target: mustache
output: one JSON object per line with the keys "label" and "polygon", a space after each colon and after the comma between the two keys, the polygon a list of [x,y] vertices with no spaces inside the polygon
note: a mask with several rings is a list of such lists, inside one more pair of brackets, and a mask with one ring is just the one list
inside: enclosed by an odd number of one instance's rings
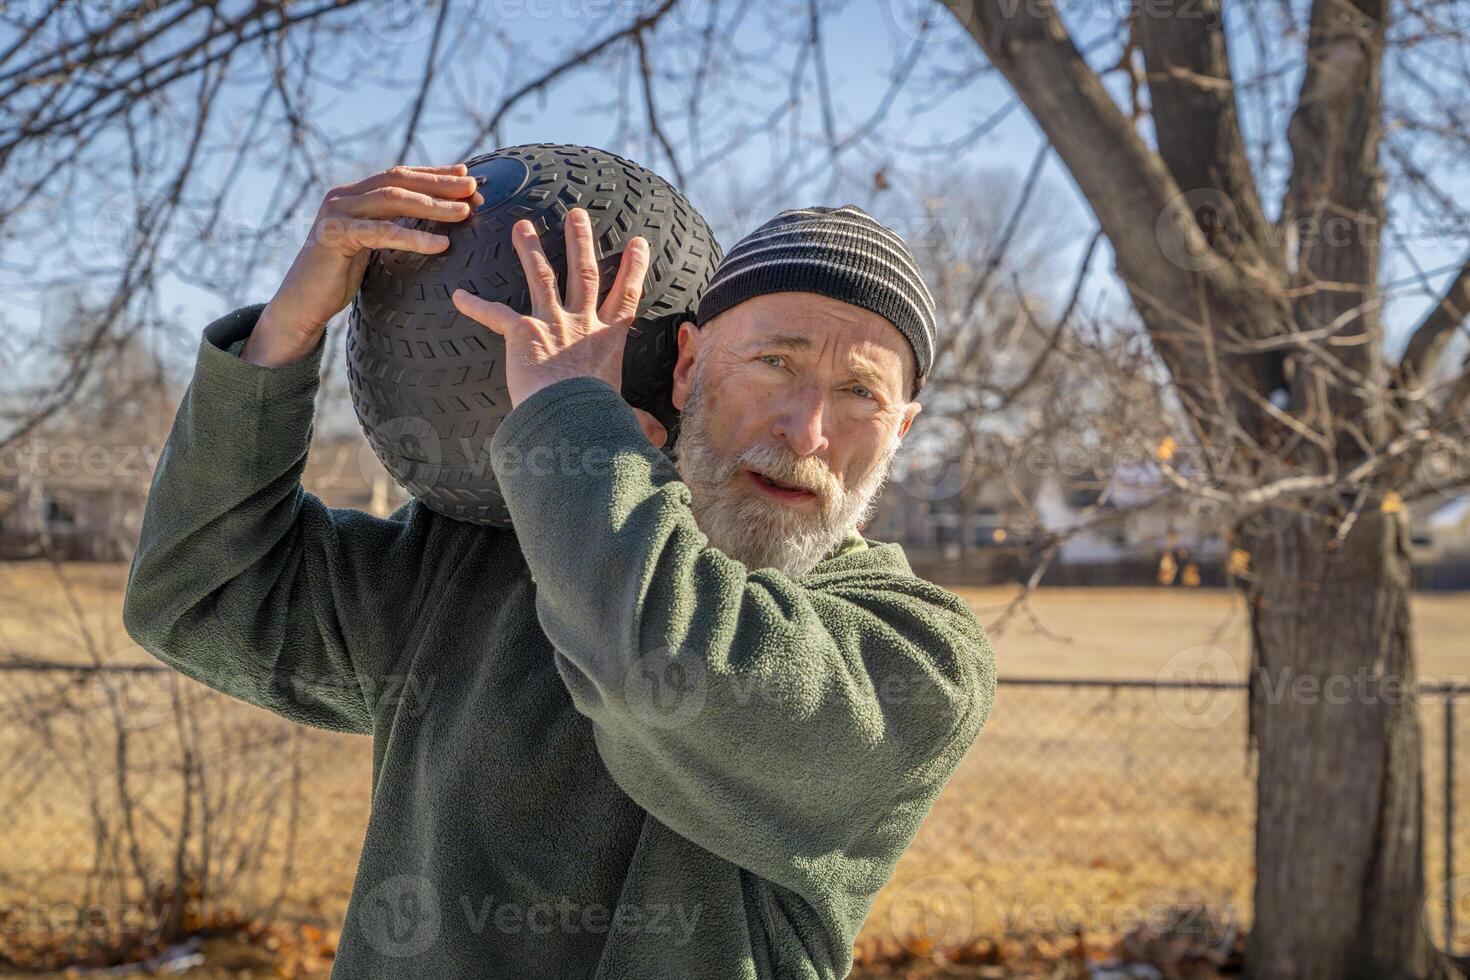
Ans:
{"label": "mustache", "polygon": [[824,462],[814,456],[800,457],[780,447],[770,444],[758,444],[747,448],[725,463],[723,476],[726,481],[734,478],[742,468],[754,469],[780,482],[811,491],[824,500],[837,500],[846,489]]}

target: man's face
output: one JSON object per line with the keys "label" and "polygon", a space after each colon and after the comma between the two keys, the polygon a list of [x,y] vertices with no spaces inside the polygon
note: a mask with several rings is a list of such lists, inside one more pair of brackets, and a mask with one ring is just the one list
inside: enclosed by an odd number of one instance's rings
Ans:
{"label": "man's face", "polygon": [[[806,573],[856,525],[870,516],[900,441],[921,406],[907,399],[915,365],[910,347],[895,327],[877,314],[841,301],[804,291],[763,294],[734,306],[699,329],[687,322],[681,326],[673,398],[682,415],[674,456],[681,480],[689,486],[697,524],[714,546],[752,569],[771,566],[795,577]],[[782,490],[768,480],[796,488]]]}

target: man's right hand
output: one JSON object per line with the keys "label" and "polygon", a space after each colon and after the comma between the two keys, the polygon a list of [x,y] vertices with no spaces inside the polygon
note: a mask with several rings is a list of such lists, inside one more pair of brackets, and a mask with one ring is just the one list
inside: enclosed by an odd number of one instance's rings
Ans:
{"label": "man's right hand", "polygon": [[309,235],[272,300],[266,305],[240,354],[244,360],[270,368],[298,361],[316,347],[328,321],[350,303],[360,286],[372,249],[388,248],[433,255],[449,245],[449,237],[395,224],[395,217],[428,218],[443,222],[462,221],[483,201],[464,164],[439,167],[394,167],[355,183],[333,188],[327,193]]}

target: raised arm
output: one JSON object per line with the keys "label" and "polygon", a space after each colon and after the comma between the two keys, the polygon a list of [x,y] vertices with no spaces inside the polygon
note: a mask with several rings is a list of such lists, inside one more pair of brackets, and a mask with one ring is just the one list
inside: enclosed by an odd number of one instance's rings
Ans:
{"label": "raised arm", "polygon": [[943,786],[987,719],[995,688],[995,659],[978,621],[958,597],[914,576],[897,545],[870,547],[855,531],[812,572],[796,579],[770,567],[753,570],[713,546],[694,520],[691,491],[659,448],[665,441],[619,394],[624,337],[635,319],[648,262],[647,242],[630,239],[607,298],[599,303],[595,245],[586,212],[572,207],[565,217],[569,271],[564,302],[531,222],[518,222],[511,231],[533,294],[530,315],[457,291],[456,307],[506,338],[508,384],[514,406],[490,441],[490,459],[536,588],[537,613],[574,704],[592,723],[597,748],[610,775],[631,798],[674,832],[764,880],[764,918],[795,931],[809,959],[831,973],[852,957],[846,944]]}
{"label": "raised arm", "polygon": [[321,345],[308,357],[274,369],[242,361],[236,354],[263,309],[258,305],[239,310],[208,325],[201,341],[195,369],[155,471],[124,600],[123,621],[133,640],[182,673],[232,696],[306,724],[357,732],[371,731],[370,696],[393,655],[370,627],[381,626],[359,592],[380,583],[386,555],[411,548],[408,509],[389,520],[327,507],[299,484],[311,435]]}
{"label": "raised arm", "polygon": [[808,899],[830,894],[834,862],[866,861],[876,890],[989,715],[995,684],[995,659],[981,626],[960,598],[914,576],[896,546],[858,546],[799,580],[769,568],[752,571],[713,547],[695,524],[688,490],[667,458],[648,442],[632,410],[607,381],[576,376],[540,389],[512,410],[491,441],[491,459],[537,588],[537,610],[577,709],[592,719],[597,746],[610,774],[637,803],[690,841]]}
{"label": "raised arm", "polygon": [[370,732],[378,699],[399,692],[405,681],[392,674],[422,596],[433,521],[420,505],[412,502],[387,519],[327,506],[300,484],[311,439],[326,324],[355,294],[370,248],[395,247],[430,253],[443,250],[448,239],[392,223],[394,216],[433,216],[449,221],[469,215],[469,204],[448,198],[470,196],[475,185],[460,166],[448,168],[397,168],[328,192],[307,242],[271,303],[242,308],[208,325],[200,342],[194,372],[153,477],[124,601],[124,626],[139,644],[184,674],[226,693],[302,723],[338,730]]}

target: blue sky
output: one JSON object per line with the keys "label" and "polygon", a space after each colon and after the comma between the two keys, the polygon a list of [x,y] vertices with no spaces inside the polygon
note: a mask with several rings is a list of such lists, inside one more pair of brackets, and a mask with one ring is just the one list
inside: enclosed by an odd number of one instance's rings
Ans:
{"label": "blue sky", "polygon": [[[422,72],[434,10],[411,6],[412,0],[373,0],[344,21],[339,45],[314,57],[324,81],[308,111],[312,122],[347,147],[347,157],[327,162],[322,185],[284,228],[264,227],[261,216],[278,212],[280,192],[289,184],[266,160],[224,181],[231,141],[238,142],[261,84],[242,85],[235,108],[220,125],[214,155],[205,160],[205,185],[227,187],[223,201],[195,199],[167,249],[180,271],[168,277],[159,302],[179,328],[158,341],[167,359],[186,365],[204,323],[235,305],[267,300],[305,233],[315,205],[330,183],[349,180],[397,162],[436,163],[462,158],[469,126],[446,93],[485,107],[541,70],[554,55],[601,37],[632,8],[628,0],[469,0],[440,58],[441,96],[428,107],[410,160],[396,160],[412,91],[403,81]],[[1009,112],[983,139],[958,153],[922,154],[912,147],[951,141],[1011,103],[1011,92],[993,72],[967,79],[946,98],[932,97],[938,86],[916,82],[893,103],[875,137],[849,151],[836,175],[812,140],[822,129],[815,72],[804,74],[799,125],[807,142],[791,143],[786,125],[727,154],[710,153],[763,114],[785,93],[792,47],[786,45],[776,68],[730,99],[707,103],[695,129],[671,110],[686,86],[665,83],[654,92],[673,121],[670,134],[686,164],[710,161],[680,187],[712,223],[725,246],[782,207],[853,202],[885,215],[900,229],[920,212],[903,198],[916,177],[928,174],[981,184],[981,175],[1004,174],[1017,185],[1039,145],[1039,133],[1023,107]],[[909,52],[921,0],[853,0],[824,21],[828,76],[839,134],[873,113],[897,64]],[[672,180],[675,175],[645,134],[621,125],[607,104],[625,75],[611,69],[578,72],[517,110],[504,126],[502,145],[546,141],[598,145],[638,160]],[[1069,288],[1072,270],[1095,222],[1053,154],[1029,214],[1028,230],[1044,238],[1053,261],[1043,286],[1056,299]],[[208,236],[260,241],[267,262],[259,278],[222,296],[190,281],[218,271]],[[693,70],[697,33],[711,9],[705,0],[693,0],[678,19],[665,24],[653,46],[656,69],[684,77]],[[958,75],[984,63],[947,13],[940,10],[936,36],[922,48],[920,74],[939,68]],[[761,51],[776,32],[806,29],[797,17],[776,18],[763,11],[801,12],[800,5],[758,6],[721,45],[724,53]],[[1062,4],[1079,44],[1101,40],[1090,56],[1096,65],[1115,61],[1110,3]],[[12,289],[0,310],[21,331],[41,329],[58,314],[54,293],[31,294]],[[1093,303],[1121,304],[1105,241],[1087,285]],[[117,215],[132,205],[113,193],[91,220],[103,253],[118,241]],[[1426,299],[1414,288],[1392,300],[1385,314],[1392,333],[1401,333],[1421,315]],[[1420,243],[1414,253],[1425,270],[1445,269],[1460,260],[1460,239]],[[1,244],[8,268],[25,269],[24,243]],[[1254,69],[1251,47],[1241,42],[1232,48],[1241,76]],[[507,59],[506,39],[541,55],[535,62]],[[71,194],[55,207],[97,208],[96,199]],[[1387,268],[1389,281],[1412,278],[1413,268],[1400,260]],[[876,195],[871,178],[882,166],[893,189]],[[1273,211],[1276,191],[1268,186],[1264,195]],[[792,173],[807,176],[798,186],[789,186]],[[1297,82],[1289,76],[1282,84],[1293,93]],[[107,191],[105,174],[96,193]]]}

